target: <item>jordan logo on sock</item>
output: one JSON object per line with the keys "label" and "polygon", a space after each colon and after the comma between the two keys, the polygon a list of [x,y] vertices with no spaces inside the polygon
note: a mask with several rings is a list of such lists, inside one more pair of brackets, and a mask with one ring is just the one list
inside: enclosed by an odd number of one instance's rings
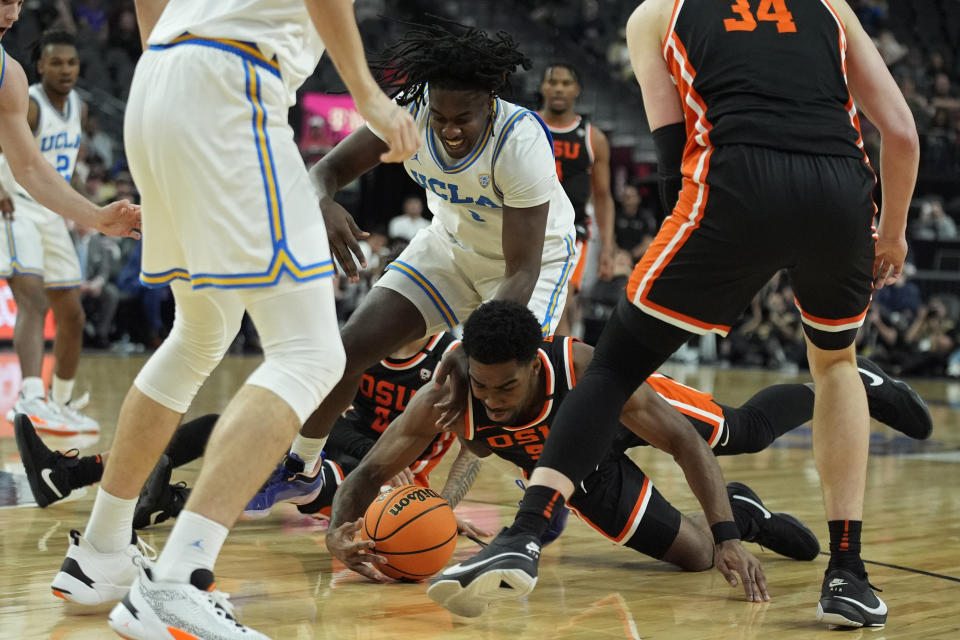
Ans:
{"label": "jordan logo on sock", "polygon": [[201,552],[201,553],[205,553],[205,551],[202,546],[202,541],[199,539],[192,542],[190,546],[195,548]]}

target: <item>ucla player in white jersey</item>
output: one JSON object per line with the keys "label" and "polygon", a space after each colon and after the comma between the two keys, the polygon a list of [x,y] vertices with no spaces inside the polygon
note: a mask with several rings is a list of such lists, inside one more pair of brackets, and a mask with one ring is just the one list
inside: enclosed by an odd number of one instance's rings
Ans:
{"label": "ucla player in white jersey", "polygon": [[[66,558],[51,585],[54,595],[78,604],[95,605],[123,599],[110,614],[109,624],[123,637],[138,640],[176,637],[261,639],[267,637],[236,622],[227,597],[213,589],[213,566],[230,527],[301,425],[342,374],[344,355],[338,335],[332,284],[333,267],[317,199],[286,119],[299,85],[313,71],[326,46],[364,117],[389,134],[382,159],[396,162],[412,154],[418,145],[413,119],[382,93],[367,68],[350,0],[136,0],[141,35],[148,47],[137,64],[127,106],[124,138],[131,171],[141,193],[145,216],[141,281],[149,286],[171,284],[176,304],[175,322],[168,338],[140,371],[121,408],[115,437],[85,532],[72,531]],[[204,380],[221,359],[238,330],[245,310],[251,315],[263,341],[265,359],[231,401],[210,436],[200,477],[156,563],[148,567],[131,538],[134,509],[140,490]]]}
{"label": "ucla player in white jersey", "polygon": [[[7,279],[17,305],[14,345],[20,364],[23,381],[17,402],[7,416],[11,421],[15,413],[27,414],[37,428],[49,433],[68,435],[100,431],[97,422],[80,413],[71,403],[74,381],[82,348],[84,317],[79,290],[82,277],[76,251],[63,220],[54,212],[41,205],[15,180],[3,156],[0,160],[0,206],[4,220],[0,230],[0,276]],[[37,68],[41,82],[30,86],[27,121],[43,156],[68,183],[73,176],[87,108],[74,89],[79,71],[79,59],[73,36],[63,30],[44,33],[40,41]],[[56,326],[54,349],[56,363],[49,399],[45,393],[41,373],[44,344],[43,327],[48,306],[53,310]]]}
{"label": "ucla player in white jersey", "polygon": [[[549,132],[535,113],[497,97],[516,68],[531,66],[507,33],[491,37],[479,29],[431,26],[413,30],[379,56],[373,66],[401,78],[397,101],[412,113],[425,139],[414,157],[403,163],[408,175],[425,189],[433,222],[418,233],[368,294],[341,332],[347,356],[345,376],[304,426],[284,462],[246,508],[247,512],[265,510],[276,500],[298,501],[315,490],[321,480],[313,473],[326,436],[355,393],[363,371],[400,346],[422,336],[454,328],[485,300],[506,298],[528,306],[537,316],[544,334],[550,334],[564,307],[568,280],[575,264],[574,211],[558,180]],[[375,166],[385,146],[382,132],[369,125],[354,132],[312,168],[335,257],[350,275],[356,273],[353,255],[363,260],[353,236],[359,232],[349,214],[331,199],[335,192]]]}

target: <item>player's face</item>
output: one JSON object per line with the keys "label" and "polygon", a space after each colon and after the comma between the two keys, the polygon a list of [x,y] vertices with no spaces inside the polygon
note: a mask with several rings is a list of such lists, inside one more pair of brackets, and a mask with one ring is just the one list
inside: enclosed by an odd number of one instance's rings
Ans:
{"label": "player's face", "polygon": [[80,66],[78,54],[76,48],[71,45],[57,44],[52,44],[45,47],[38,62],[38,70],[43,84],[46,89],[65,95],[71,91],[76,83]]}
{"label": "player's face", "polygon": [[574,104],[580,93],[580,86],[569,69],[561,66],[547,68],[540,90],[544,100],[544,108],[554,113],[564,113],[573,110]]}
{"label": "player's face", "polygon": [[483,403],[488,418],[494,423],[506,425],[515,425],[534,401],[533,395],[536,393],[541,365],[540,358],[536,357],[530,362],[509,361],[497,364],[482,364],[470,358],[469,363],[471,391],[475,397]]}
{"label": "player's face", "polygon": [[9,30],[18,19],[23,4],[23,0],[0,0],[0,39]]}
{"label": "player's face", "polygon": [[459,159],[464,157],[471,151],[484,129],[493,111],[493,99],[487,92],[472,90],[459,90],[436,88],[430,88],[430,100],[431,126],[435,135],[440,141],[446,151],[452,158]]}

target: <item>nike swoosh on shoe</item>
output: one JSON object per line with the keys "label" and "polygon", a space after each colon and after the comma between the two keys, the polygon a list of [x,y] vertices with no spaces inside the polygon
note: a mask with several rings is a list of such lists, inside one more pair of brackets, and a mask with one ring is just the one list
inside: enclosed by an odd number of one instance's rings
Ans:
{"label": "nike swoosh on shoe", "polygon": [[513,556],[519,557],[529,561],[533,560],[525,554],[514,552],[505,552],[471,564],[458,564],[442,572],[437,578],[442,579],[445,577],[460,575],[476,568],[481,567],[494,561],[508,557]]}
{"label": "nike swoosh on shoe", "polygon": [[55,493],[58,498],[63,498],[63,494],[57,487],[51,477],[52,469],[48,467],[41,470],[41,475],[43,479],[49,488]]}

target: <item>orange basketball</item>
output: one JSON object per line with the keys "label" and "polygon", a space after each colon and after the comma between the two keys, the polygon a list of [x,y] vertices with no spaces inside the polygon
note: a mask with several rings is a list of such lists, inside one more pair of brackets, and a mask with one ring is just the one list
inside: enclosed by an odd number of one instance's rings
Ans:
{"label": "orange basketball", "polygon": [[444,567],[451,557],[455,548],[458,531],[453,511],[445,500],[434,490],[415,485],[405,485],[379,495],[367,509],[361,534],[364,539],[372,540],[375,544],[375,553],[387,558],[387,564],[376,565],[378,569],[386,575],[401,580],[418,581],[428,578]]}

